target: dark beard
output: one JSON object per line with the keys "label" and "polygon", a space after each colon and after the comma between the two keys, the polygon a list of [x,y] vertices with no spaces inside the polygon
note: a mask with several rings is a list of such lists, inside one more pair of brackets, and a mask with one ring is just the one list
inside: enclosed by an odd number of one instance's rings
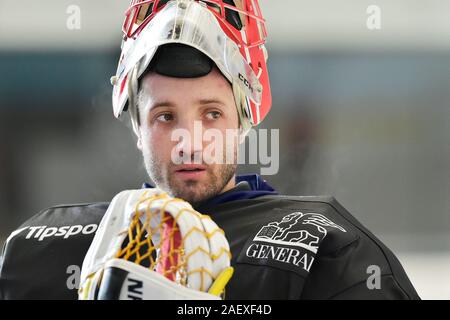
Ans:
{"label": "dark beard", "polygon": [[218,176],[210,175],[210,179],[205,183],[193,180],[189,180],[183,183],[183,186],[172,185],[169,178],[169,191],[173,197],[180,198],[190,203],[194,208],[198,207],[203,203],[221,193],[225,187],[235,175],[237,166],[234,164],[228,164],[222,166]]}
{"label": "dark beard", "polygon": [[214,175],[212,171],[208,171],[208,180],[204,183],[194,180],[190,180],[183,182],[177,181],[173,181],[171,177],[163,173],[163,165],[155,161],[147,161],[144,157],[144,163],[148,174],[157,187],[169,193],[173,197],[180,198],[190,203],[193,207],[197,207],[202,203],[211,198],[221,193],[224,188],[234,176],[236,172],[237,166],[236,164],[225,164],[220,166],[218,175]]}
{"label": "dark beard", "polygon": [[194,208],[199,206],[202,203],[222,193],[225,187],[236,174],[237,166],[237,148],[234,151],[234,161],[235,162],[219,165],[217,175],[211,166],[207,168],[207,178],[205,182],[201,182],[196,180],[179,181],[173,179],[169,172],[173,172],[171,166],[172,165],[166,166],[156,158],[152,158],[149,153],[143,153],[144,163],[148,174],[157,187],[167,192],[173,197],[182,199],[190,203]]}

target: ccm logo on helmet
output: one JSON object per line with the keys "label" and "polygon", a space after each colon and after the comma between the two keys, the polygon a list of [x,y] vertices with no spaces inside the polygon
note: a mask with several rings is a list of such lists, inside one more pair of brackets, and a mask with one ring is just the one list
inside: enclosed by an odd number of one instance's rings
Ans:
{"label": "ccm logo on helmet", "polygon": [[38,226],[30,227],[25,239],[29,239],[31,238],[38,239],[38,241],[42,241],[46,238],[51,237],[62,237],[64,240],[70,237],[81,233],[82,234],[86,235],[94,233],[97,229],[98,225],[96,224],[90,224],[85,226],[79,225],[56,227]]}
{"label": "ccm logo on helmet", "polygon": [[238,74],[239,79],[243,82],[245,86],[249,88],[251,91],[252,93],[254,90],[253,88],[247,79],[240,73],[239,72],[239,76]]}

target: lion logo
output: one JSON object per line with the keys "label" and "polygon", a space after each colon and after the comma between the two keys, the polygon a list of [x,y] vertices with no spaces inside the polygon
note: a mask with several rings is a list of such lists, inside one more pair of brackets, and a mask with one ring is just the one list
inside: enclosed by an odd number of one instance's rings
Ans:
{"label": "lion logo", "polygon": [[254,239],[255,240],[274,243],[281,243],[291,245],[300,245],[312,251],[317,251],[320,241],[324,239],[327,234],[327,229],[324,227],[331,227],[346,233],[346,230],[332,221],[328,218],[321,214],[315,213],[309,213],[295,212],[284,216],[280,222],[270,222],[267,226],[262,227]]}

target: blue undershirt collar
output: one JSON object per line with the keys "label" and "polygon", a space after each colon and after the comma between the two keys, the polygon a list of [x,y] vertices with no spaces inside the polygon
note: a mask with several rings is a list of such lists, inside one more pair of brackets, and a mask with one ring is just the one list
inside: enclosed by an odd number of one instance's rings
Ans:
{"label": "blue undershirt collar", "polygon": [[[213,206],[227,202],[245,199],[251,199],[262,196],[267,195],[277,195],[278,193],[274,188],[267,183],[260,175],[256,174],[248,174],[246,175],[240,175],[236,177],[236,187],[228,191],[218,195],[202,203],[201,207],[208,207]],[[142,188],[153,188],[155,187],[148,183],[144,183]]]}

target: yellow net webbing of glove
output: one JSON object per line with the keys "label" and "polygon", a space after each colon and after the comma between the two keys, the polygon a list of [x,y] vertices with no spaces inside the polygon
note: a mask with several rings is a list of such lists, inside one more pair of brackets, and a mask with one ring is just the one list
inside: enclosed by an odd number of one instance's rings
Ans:
{"label": "yellow net webbing of glove", "polygon": [[208,215],[203,215],[194,210],[188,203],[181,199],[171,197],[164,193],[149,195],[144,193],[136,205],[122,248],[117,252],[116,257],[138,264],[158,273],[183,286],[198,290],[215,294],[219,294],[232,275],[232,269],[230,265],[231,255],[228,243],[222,230],[214,223]]}

